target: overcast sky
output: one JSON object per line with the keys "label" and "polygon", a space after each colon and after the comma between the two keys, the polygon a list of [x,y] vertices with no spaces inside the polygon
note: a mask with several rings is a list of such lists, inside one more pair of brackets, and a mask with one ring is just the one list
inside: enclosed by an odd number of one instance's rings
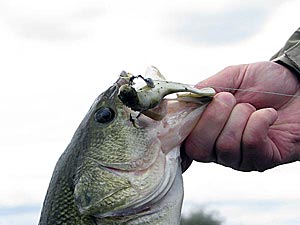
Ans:
{"label": "overcast sky", "polygon": [[[0,0],[0,72],[1,78],[0,91],[1,109],[0,125],[0,175],[2,182],[0,189],[0,208],[17,207],[22,211],[23,207],[41,206],[56,161],[67,145],[80,122],[95,98],[115,81],[122,70],[137,74],[143,74],[148,65],[156,65],[169,80],[193,84],[217,72],[228,65],[267,60],[281,47],[294,30],[299,27],[300,15],[300,1],[259,0],[243,1],[228,0],[210,1],[206,0],[168,1],[157,0],[147,1],[129,0],[125,1],[79,0]],[[184,176],[185,184],[185,210],[194,205],[206,205],[209,209],[216,210],[227,219],[226,225],[275,224],[280,225],[299,224],[300,197],[299,186],[300,164],[296,163],[276,168],[264,173],[241,173],[217,165],[194,163]],[[4,213],[0,214],[0,224],[17,222]],[[38,214],[25,214],[29,222],[33,217],[37,220]]]}

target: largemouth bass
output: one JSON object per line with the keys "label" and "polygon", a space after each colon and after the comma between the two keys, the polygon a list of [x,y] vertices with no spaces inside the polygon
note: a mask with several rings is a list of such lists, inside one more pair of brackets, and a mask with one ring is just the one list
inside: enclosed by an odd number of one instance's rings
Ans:
{"label": "largemouth bass", "polygon": [[203,110],[204,104],[164,100],[164,96],[168,94],[183,91],[194,93],[192,97],[207,96],[213,96],[214,90],[196,90],[176,83],[166,82],[156,68],[152,67],[147,71],[153,78],[144,79],[146,84],[142,89],[135,89],[133,85],[135,77],[128,73],[123,72],[115,83],[97,98],[79,126],[67,148],[58,161],[52,176],[42,209],[39,225],[83,225],[124,224],[131,225],[144,224],[179,225],[183,193],[182,175],[180,163],[180,145],[193,128]]}

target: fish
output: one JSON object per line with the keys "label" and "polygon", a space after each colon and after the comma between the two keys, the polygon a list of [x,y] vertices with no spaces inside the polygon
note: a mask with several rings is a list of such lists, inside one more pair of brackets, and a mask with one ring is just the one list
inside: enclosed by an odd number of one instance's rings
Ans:
{"label": "fish", "polygon": [[[133,75],[129,73],[122,72],[117,81],[105,91],[97,97],[74,134],[68,146],[59,159],[55,167],[46,195],[41,212],[39,225],[111,225],[116,224],[133,225],[144,224],[179,225],[183,196],[183,187],[180,148],[181,144],[193,128],[205,107],[215,93],[213,89],[206,89],[200,90],[177,83],[166,81],[156,67],[150,67],[147,71],[145,77]],[[166,95],[183,91],[189,93],[175,99],[165,99]],[[140,88],[135,88],[135,82],[139,77],[143,79],[144,85]],[[199,99],[198,103],[186,99]],[[185,100],[179,102],[180,98]]]}

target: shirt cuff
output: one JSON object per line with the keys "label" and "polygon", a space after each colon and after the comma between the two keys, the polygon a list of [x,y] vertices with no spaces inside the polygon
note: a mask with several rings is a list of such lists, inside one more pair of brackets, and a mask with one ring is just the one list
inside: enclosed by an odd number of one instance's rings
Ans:
{"label": "shirt cuff", "polygon": [[274,59],[271,60],[275,62],[276,62],[292,70],[292,71],[297,73],[298,77],[300,76],[300,41],[287,50],[281,55]]}

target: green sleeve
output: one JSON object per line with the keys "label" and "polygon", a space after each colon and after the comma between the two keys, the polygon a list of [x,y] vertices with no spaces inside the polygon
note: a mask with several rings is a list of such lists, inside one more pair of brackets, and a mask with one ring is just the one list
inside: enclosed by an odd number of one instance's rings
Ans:
{"label": "green sleeve", "polygon": [[290,69],[294,72],[298,73],[299,76],[300,74],[300,29],[299,27],[288,40],[282,49],[271,58],[271,60],[285,66]]}

